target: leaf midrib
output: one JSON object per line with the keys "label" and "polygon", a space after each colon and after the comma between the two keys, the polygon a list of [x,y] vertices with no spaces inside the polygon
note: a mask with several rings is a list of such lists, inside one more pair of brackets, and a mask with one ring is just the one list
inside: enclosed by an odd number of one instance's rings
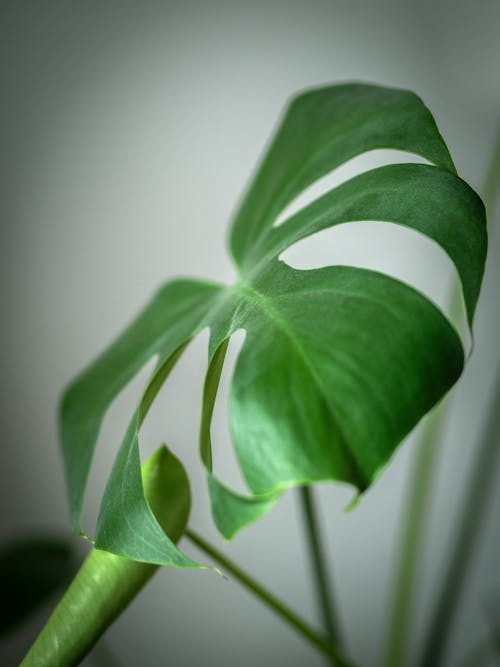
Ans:
{"label": "leaf midrib", "polygon": [[339,437],[340,442],[349,463],[357,479],[357,483],[361,489],[369,485],[370,480],[366,479],[366,476],[360,467],[354,455],[351,451],[348,445],[348,441],[343,431],[339,421],[331,405],[320,378],[308,358],[305,350],[298,337],[290,326],[286,319],[275,309],[266,296],[247,283],[240,282],[237,286],[238,292],[253,305],[258,307],[261,311],[289,340],[311,377],[315,386],[323,400],[335,423]]}

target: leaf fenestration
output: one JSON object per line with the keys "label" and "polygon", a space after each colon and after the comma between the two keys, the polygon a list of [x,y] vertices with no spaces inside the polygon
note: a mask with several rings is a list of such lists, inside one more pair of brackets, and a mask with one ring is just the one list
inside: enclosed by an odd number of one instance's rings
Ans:
{"label": "leaf fenestration", "polygon": [[416,154],[443,169],[456,173],[452,159],[429,110],[413,92],[360,83],[347,83],[306,91],[292,98],[283,115],[282,120],[264,156],[235,217],[231,231],[230,243],[233,256],[239,266],[244,264],[248,253],[289,202],[312,183],[355,156],[376,149],[394,149]]}
{"label": "leaf fenestration", "polygon": [[193,280],[179,280],[168,283],[160,289],[146,307],[121,335],[91,366],[74,381],[65,393],[61,406],[60,428],[73,531],[79,533],[84,495],[96,442],[104,415],[115,397],[151,358],[158,356],[156,371],[129,426],[106,488],[98,523],[97,545],[117,553],[148,562],[161,561],[165,564],[192,566],[191,562],[175,547],[161,529],[149,507],[142,486],[138,445],[139,429],[153,399],[189,340],[206,326],[205,318],[220,296],[222,288],[214,284]]}
{"label": "leaf fenestration", "polygon": [[[487,245],[484,205],[474,191],[457,176],[451,157],[430,112],[416,95],[407,91],[356,83],[321,88],[303,93],[291,101],[235,217],[230,233],[230,248],[240,273],[235,286],[223,287],[196,281],[178,281],[167,285],[114,345],[69,389],[62,407],[62,435],[74,528],[78,530],[84,489],[101,420],[112,399],[150,357],[159,355],[156,372],[131,423],[108,483],[99,518],[98,544],[137,559],[191,566],[180,553],[172,551],[149,509],[140,484],[138,438],[141,420],[185,344],[204,327],[210,327],[208,370],[205,382],[200,436],[200,454],[206,469],[214,519],[223,536],[230,537],[271,508],[285,488],[317,481],[341,480],[363,492],[374,480],[404,437],[455,383],[463,367],[463,350],[453,326],[431,302],[410,286],[376,272],[341,265],[300,272],[279,261],[279,256],[295,242],[328,227],[363,220],[390,222],[412,228],[438,244],[454,262],[462,285],[468,320],[471,326],[482,279]],[[232,379],[230,422],[237,455],[250,495],[233,492],[213,471],[210,424],[227,344],[232,334],[242,328],[247,333]],[[397,164],[365,172],[325,194],[276,227],[272,225],[288,203],[313,182],[360,153],[380,148],[395,149],[420,155],[431,165]]]}

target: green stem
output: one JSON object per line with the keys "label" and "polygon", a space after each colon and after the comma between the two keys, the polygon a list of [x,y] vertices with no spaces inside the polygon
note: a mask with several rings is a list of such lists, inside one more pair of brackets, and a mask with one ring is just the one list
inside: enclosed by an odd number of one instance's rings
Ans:
{"label": "green stem", "polygon": [[[418,566],[420,559],[427,512],[434,478],[435,463],[438,455],[439,443],[444,427],[446,411],[442,406],[431,418],[423,428],[416,446],[416,452],[406,504],[402,520],[401,548],[396,570],[394,595],[390,617],[386,663],[387,667],[401,667],[405,662],[412,609],[412,603]],[[493,153],[488,166],[483,193],[488,214],[492,215],[498,194],[500,179],[500,127]],[[450,298],[450,313],[452,321],[456,318],[460,301],[459,289],[455,286]]]}
{"label": "green stem", "polygon": [[[124,610],[158,569],[157,565],[138,562],[93,547],[22,662],[20,667],[75,667],[91,651],[109,626]],[[172,528],[170,497],[165,491],[165,481],[172,478],[166,474],[172,465],[172,457],[165,447],[160,447],[142,467],[142,477],[146,496],[160,525],[177,541],[179,530],[174,534]],[[101,646],[94,658],[103,662],[105,647]],[[109,649],[106,658],[107,664],[111,664]]]}
{"label": "green stem", "polygon": [[306,639],[322,653],[334,660],[334,664],[340,667],[352,667],[352,663],[349,662],[332,647],[327,640],[320,635],[290,609],[265,589],[254,579],[247,574],[203,538],[189,528],[184,534],[188,539],[231,574],[237,580],[297,631],[302,637]]}
{"label": "green stem", "polygon": [[469,567],[482,523],[481,519],[494,481],[496,470],[496,459],[500,450],[500,411],[498,407],[500,403],[500,372],[499,372],[485,427],[478,448],[478,454],[467,488],[462,511],[459,515],[460,521],[445,578],[429,625],[430,630],[419,664],[423,667],[430,665],[439,665],[443,658],[453,621],[456,615],[466,579],[465,575]]}
{"label": "green stem", "polygon": [[93,549],[88,556],[26,656],[22,662],[20,667],[73,667],[79,664],[93,647],[108,627],[123,611],[157,570],[158,566],[140,563],[103,551]]}
{"label": "green stem", "polygon": [[498,126],[496,137],[496,141],[490,161],[482,190],[483,197],[489,217],[492,217],[495,213],[495,207],[498,198],[500,187],[499,188],[500,180],[500,125]]}
{"label": "green stem", "polygon": [[312,487],[304,486],[299,489],[301,505],[310,555],[312,570],[314,577],[318,604],[324,628],[331,646],[340,646],[340,637],[338,632],[328,571],[321,541],[318,518]]}

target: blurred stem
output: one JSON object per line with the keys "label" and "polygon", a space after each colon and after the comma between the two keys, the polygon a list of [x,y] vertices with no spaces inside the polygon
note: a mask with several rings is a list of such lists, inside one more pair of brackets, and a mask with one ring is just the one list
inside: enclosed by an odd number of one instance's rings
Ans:
{"label": "blurred stem", "polygon": [[400,667],[406,663],[406,656],[416,572],[421,552],[422,537],[424,530],[427,508],[429,504],[434,469],[438,452],[437,444],[444,430],[445,418],[444,405],[436,409],[422,426],[416,450],[408,492],[408,499],[403,513],[401,543],[395,578],[395,586],[390,621],[386,665],[390,667]]}
{"label": "blurred stem", "polygon": [[500,627],[492,627],[486,637],[484,637],[478,640],[469,651],[461,664],[461,667],[476,667],[479,665],[486,665],[489,658],[496,657],[497,663],[500,662]]}
{"label": "blurred stem", "polygon": [[[493,395],[478,445],[475,450],[477,453],[471,465],[472,472],[469,476],[458,524],[455,530],[455,536],[445,577],[432,614],[427,635],[419,664],[423,667],[430,664],[438,666],[442,661],[454,619],[456,615],[471,559],[481,525],[481,519],[488,500],[496,469],[500,431],[500,372],[498,372],[493,391]],[[499,126],[493,152],[487,172],[483,193],[488,216],[493,217],[500,187],[500,128]]]}
{"label": "blurred stem", "polygon": [[[434,479],[434,472],[449,401],[445,406],[441,406],[423,426],[416,447],[415,460],[411,470],[412,474],[401,526],[401,546],[396,571],[394,593],[390,617],[386,663],[387,667],[400,667],[405,664],[414,591],[418,566],[420,559],[429,503]],[[500,126],[497,131],[494,149],[488,166],[483,189],[483,196],[488,216],[493,215],[500,184]],[[461,297],[456,284],[449,299],[451,320],[456,321]],[[482,460],[491,458],[489,447],[483,438],[483,447],[479,448],[476,471],[472,478],[475,483],[479,468],[483,468]],[[473,496],[469,489],[468,501],[483,507],[487,493],[480,483]],[[456,575],[462,577],[469,558],[455,554],[460,563],[450,567]],[[446,615],[451,611],[443,609],[438,613]],[[435,666],[437,662],[421,663]],[[431,634],[436,634],[437,630],[432,630]],[[438,606],[442,607],[444,603],[440,602]]]}
{"label": "blurred stem", "polygon": [[491,217],[495,214],[497,201],[500,189],[500,122],[496,134],[496,141],[485,179],[484,185],[482,190],[483,200],[484,200],[489,217]]}
{"label": "blurred stem", "polygon": [[481,519],[489,497],[496,471],[497,456],[499,452],[500,428],[500,371],[497,378],[485,425],[478,447],[478,455],[469,478],[462,510],[459,514],[460,520],[446,574],[429,625],[430,629],[419,664],[423,667],[440,664],[444,655],[453,621],[457,612],[466,577],[482,523]]}
{"label": "blurred stem", "polygon": [[299,487],[300,498],[308,547],[309,548],[311,567],[315,583],[317,601],[325,632],[332,647],[340,646],[340,639],[335,616],[329,576],[320,535],[318,516],[312,488],[308,486]]}
{"label": "blurred stem", "polygon": [[332,659],[333,663],[339,667],[352,667],[352,663],[348,662],[325,638],[320,635],[284,604],[260,585],[256,580],[251,577],[204,539],[189,528],[184,534],[188,539],[220,565],[245,587],[286,622],[290,625],[304,638],[322,653]]}

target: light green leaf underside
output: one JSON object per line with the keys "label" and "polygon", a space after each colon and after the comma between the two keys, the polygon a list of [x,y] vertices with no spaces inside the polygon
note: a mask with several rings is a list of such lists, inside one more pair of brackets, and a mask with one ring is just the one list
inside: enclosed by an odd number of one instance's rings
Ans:
{"label": "light green leaf underside", "polygon": [[[271,509],[281,495],[281,491],[273,492],[269,494],[246,496],[235,491],[220,481],[212,472],[212,450],[210,430],[212,416],[221,374],[225,358],[230,335],[243,323],[240,317],[234,318],[225,318],[219,313],[218,335],[224,338],[224,334],[228,336],[219,343],[214,333],[216,328],[212,331],[211,344],[214,350],[206,375],[203,393],[202,408],[202,415],[200,429],[200,455],[207,471],[208,488],[211,504],[212,515],[217,528],[226,539],[231,539],[240,530],[253,522]],[[238,300],[232,302],[233,312],[239,312]],[[225,322],[226,328],[219,326]]]}
{"label": "light green leaf underside", "polygon": [[164,534],[145,499],[141,480],[138,435],[141,424],[157,392],[166,378],[186,343],[205,326],[205,319],[210,308],[214,307],[221,293],[221,288],[215,285],[193,280],[179,280],[168,284],[160,290],[142,312],[122,334],[69,388],[64,395],[61,408],[61,440],[65,464],[73,531],[79,532],[84,493],[100,426],[108,407],[121,390],[153,356],[158,356],[157,368],[132,419],[119,452],[105,491],[98,522],[97,545],[119,554],[147,562],[159,562],[182,566],[194,565],[172,543]]}
{"label": "light green leaf underside", "polygon": [[173,543],[177,543],[182,536],[187,525],[191,508],[191,495],[189,481],[185,470],[180,460],[163,444],[145,463],[142,467],[141,472],[147,502],[160,526]]}
{"label": "light green leaf underside", "polygon": [[429,111],[413,92],[358,83],[347,83],[308,91],[292,99],[250,185],[233,222],[230,240],[231,251],[238,266],[248,268],[247,255],[289,202],[315,181],[355,156],[374,149],[394,149],[417,154],[439,167],[454,173],[455,169],[447,148]]}
{"label": "light green leaf underside", "polygon": [[281,490],[267,494],[242,495],[221,482],[214,474],[208,473],[207,478],[212,514],[214,522],[223,537],[229,540],[233,538],[238,532],[254,522],[268,512],[276,503],[282,495]]}
{"label": "light green leaf underside", "polygon": [[[237,215],[231,231],[230,246],[241,273],[236,286],[226,288],[193,280],[174,281],[163,288],[119,339],[69,388],[62,405],[61,430],[74,531],[79,529],[84,490],[100,425],[110,402],[148,360],[158,356],[155,373],[130,424],[107,485],[97,526],[97,545],[139,560],[188,567],[195,566],[165,535],[145,499],[140,477],[139,436],[141,421],[188,341],[205,327],[210,327],[209,364],[204,388],[200,435],[200,456],[206,468],[213,515],[220,532],[228,538],[270,509],[286,487],[324,480],[340,480],[364,491],[373,481],[403,438],[452,386],[463,368],[463,352],[455,330],[436,307],[412,288],[376,272],[340,266],[299,272],[277,260],[283,251],[297,241],[328,227],[357,220],[385,221],[408,226],[438,243],[454,262],[461,281],[470,324],[476,306],[486,255],[485,214],[481,200],[455,173],[451,158],[428,110],[413,93],[358,84],[347,84],[308,92],[293,100]],[[250,495],[235,492],[218,478],[213,468],[210,424],[229,337],[240,328],[247,332],[232,380],[230,422],[237,455]],[[312,182],[359,153],[377,148],[392,148],[417,153],[436,165],[391,165],[362,174],[323,196],[275,228],[272,223],[287,204]]]}
{"label": "light green leaf underside", "polygon": [[[200,567],[175,546],[187,526],[191,504],[189,481],[181,462],[163,445],[141,468],[137,438],[130,435],[136,427],[131,425],[116,460],[103,497],[97,526],[96,547],[133,560],[153,564],[187,568]],[[170,364],[175,363],[175,359],[171,359]]]}
{"label": "light green leaf underside", "polygon": [[[151,508],[144,493],[138,439],[139,429],[148,409],[183,350],[184,345],[159,366],[148,386],[139,407],[132,420],[116,459],[102,500],[97,526],[96,547],[139,561],[183,567],[197,567],[195,563],[181,552],[166,533]],[[172,457],[177,466],[165,467],[165,484],[171,481],[166,474],[177,475],[178,479],[174,479],[174,486],[182,491],[188,482],[180,463]],[[178,540],[185,527],[182,510],[177,518],[173,514],[169,528],[175,527],[175,535]],[[173,512],[184,508],[184,499],[182,497],[167,510]],[[172,499],[177,501],[174,493]]]}

